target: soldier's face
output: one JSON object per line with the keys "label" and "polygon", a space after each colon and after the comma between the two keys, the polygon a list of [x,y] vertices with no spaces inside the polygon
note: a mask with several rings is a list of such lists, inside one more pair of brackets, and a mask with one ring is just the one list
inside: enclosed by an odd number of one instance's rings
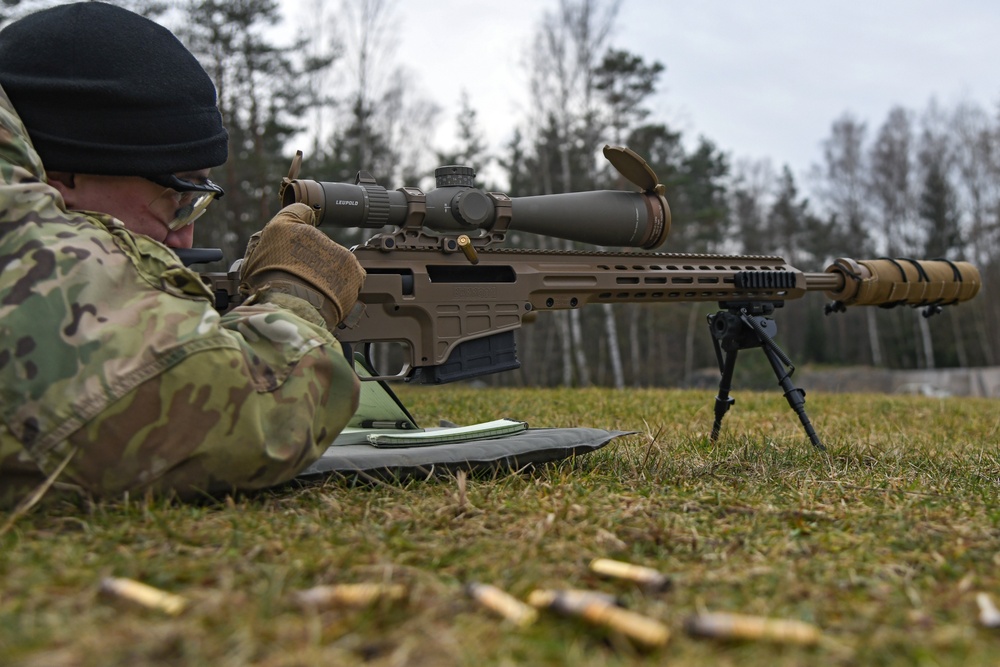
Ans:
{"label": "soldier's face", "polygon": [[[192,248],[194,226],[190,225],[174,230],[169,229],[168,224],[176,215],[175,197],[164,196],[164,187],[141,177],[75,174],[72,188],[60,188],[69,209],[99,212],[109,214],[123,222],[130,231],[145,235],[174,248]],[[178,173],[177,176],[190,181],[204,180],[208,177],[209,169]]]}

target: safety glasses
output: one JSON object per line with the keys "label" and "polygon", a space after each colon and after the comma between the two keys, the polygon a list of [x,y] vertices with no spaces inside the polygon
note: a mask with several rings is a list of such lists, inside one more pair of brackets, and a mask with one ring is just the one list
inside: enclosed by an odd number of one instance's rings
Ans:
{"label": "safety glasses", "polygon": [[161,199],[174,208],[174,217],[165,224],[171,231],[175,231],[193,223],[202,215],[213,200],[224,196],[224,190],[218,185],[207,179],[199,182],[185,180],[173,175],[162,175],[142,176],[147,180],[164,187],[164,191],[150,203],[150,207],[159,206]]}

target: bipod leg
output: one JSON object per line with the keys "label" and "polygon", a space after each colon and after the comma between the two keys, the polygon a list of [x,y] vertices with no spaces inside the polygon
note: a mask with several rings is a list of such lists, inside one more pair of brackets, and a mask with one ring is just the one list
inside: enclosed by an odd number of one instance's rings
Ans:
{"label": "bipod leg", "polygon": [[805,410],[805,391],[795,386],[791,379],[791,373],[794,369],[786,356],[768,336],[761,339],[763,352],[767,357],[784,392],[785,397],[790,406],[797,415],[812,445],[823,452],[827,450],[820,440]]}
{"label": "bipod leg", "polygon": [[717,348],[717,352],[719,356],[721,376],[719,390],[715,402],[714,421],[710,437],[710,441],[714,443],[719,435],[723,418],[735,401],[730,395],[732,381],[738,350],[733,350],[727,353],[723,359],[721,351]]}
{"label": "bipod leg", "polygon": [[708,323],[721,376],[718,393],[715,400],[713,425],[709,441],[715,443],[721,430],[722,419],[736,401],[730,395],[735,366],[742,339],[744,339],[745,326],[736,315],[721,311],[708,316]]}

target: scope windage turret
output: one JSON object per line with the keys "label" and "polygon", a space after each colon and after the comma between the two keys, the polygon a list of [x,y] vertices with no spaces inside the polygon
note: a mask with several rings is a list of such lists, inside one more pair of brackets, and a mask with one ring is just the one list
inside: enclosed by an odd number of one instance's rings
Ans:
{"label": "scope windage turret", "polygon": [[[421,227],[443,234],[464,233],[474,236],[477,230],[490,231],[496,222],[497,214],[493,196],[471,186],[476,173],[469,167],[450,165],[435,170],[437,188],[425,194],[414,187],[390,191],[378,185],[372,175],[361,171],[354,184],[296,179],[288,182],[283,195],[283,206],[298,202],[308,204],[316,212],[318,224],[344,228],[380,229],[387,225],[402,227],[406,222],[414,199],[423,199],[427,205]],[[665,197],[653,192],[602,191],[596,191],[511,198],[511,218],[508,229],[544,235],[596,245],[652,249],[662,245],[670,229],[670,212]]]}

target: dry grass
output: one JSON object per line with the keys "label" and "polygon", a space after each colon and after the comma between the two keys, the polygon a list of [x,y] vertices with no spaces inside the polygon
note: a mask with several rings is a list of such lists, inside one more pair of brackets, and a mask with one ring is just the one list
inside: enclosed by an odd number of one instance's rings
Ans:
{"label": "dry grass", "polygon": [[[431,424],[442,418],[465,424],[509,415],[539,426],[588,426],[639,430],[590,455],[505,476],[366,485],[340,479],[197,506],[143,499],[94,504],[47,501],[0,539],[0,663],[27,665],[547,665],[678,665],[923,664],[988,665],[1000,663],[1000,634],[978,626],[975,593],[985,590],[1000,602],[1000,404],[992,400],[899,398],[810,394],[808,408],[830,452],[812,451],[780,395],[738,393],[718,444],[709,444],[712,395],[701,391],[490,390],[455,387],[401,392],[420,422]],[[468,581],[490,582],[522,598],[537,587],[584,587],[618,594],[629,607],[667,622],[674,636],[666,648],[643,652],[614,634],[549,614],[523,631],[499,619],[462,594]],[[700,609],[740,612],[806,621],[820,626],[828,640],[814,649],[755,642],[727,643],[687,637],[683,620]],[[405,583],[410,599],[353,610],[302,610],[290,600],[295,591],[340,581]],[[99,594],[99,582],[106,576],[130,577],[190,599],[190,607],[177,618]],[[594,576],[585,567],[594,556],[607,556],[655,567],[673,576],[674,588],[660,594]]]}

